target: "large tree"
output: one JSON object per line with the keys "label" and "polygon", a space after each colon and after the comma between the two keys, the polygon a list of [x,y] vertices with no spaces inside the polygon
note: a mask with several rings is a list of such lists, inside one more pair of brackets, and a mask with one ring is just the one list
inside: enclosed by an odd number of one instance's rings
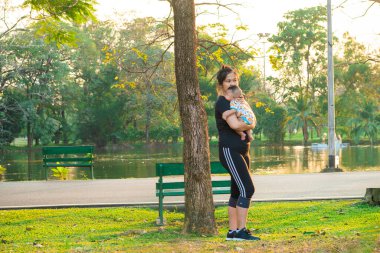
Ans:
{"label": "large tree", "polygon": [[[346,138],[353,138],[356,142],[366,127],[358,127],[366,125],[366,120],[371,127],[371,121],[374,122],[375,117],[365,116],[370,114],[372,106],[377,109],[379,105],[379,95],[378,91],[380,86],[378,64],[371,60],[373,53],[368,51],[364,45],[360,43],[348,33],[345,33],[341,42],[341,47],[338,47],[338,52],[335,58],[335,82],[338,95],[336,103],[337,113],[336,118],[338,127],[337,129],[339,133],[346,136]],[[365,130],[367,136],[373,135],[376,131],[369,131]],[[362,120],[361,124],[357,123]],[[374,127],[376,124],[372,124]]]}
{"label": "large tree", "polygon": [[214,234],[217,232],[215,223],[210,171],[210,157],[208,140],[207,117],[201,98],[197,72],[196,55],[196,50],[197,40],[195,30],[195,8],[193,0],[172,0],[172,4],[174,15],[175,47],[175,74],[183,133],[184,140],[183,157],[185,168],[185,213],[184,232],[194,232],[210,234]]}
{"label": "large tree", "polygon": [[[13,23],[9,25],[5,14],[5,10],[10,9],[6,2],[1,20],[5,25],[6,29],[0,32],[0,44],[7,44],[6,51],[2,46],[0,53],[11,56],[9,59],[1,57],[0,62],[0,104],[3,91],[16,83],[26,87],[27,100],[24,101],[25,114],[27,124],[28,140],[28,146],[32,147],[33,131],[37,135],[45,135],[46,131],[47,121],[45,120],[40,121],[38,130],[33,119],[44,115],[44,109],[40,102],[45,98],[41,93],[39,88],[42,87],[47,91],[54,76],[59,76],[61,71],[54,72],[54,70],[51,66],[60,64],[58,58],[49,51],[43,52],[48,46],[37,45],[42,37],[53,50],[54,47],[51,42],[55,43],[59,47],[63,44],[75,44],[75,36],[69,28],[68,23],[72,22],[79,23],[83,23],[91,19],[96,19],[93,15],[95,1],[91,0],[66,0],[58,2],[51,0],[26,0],[21,7],[29,10],[28,14],[10,19]],[[35,38],[29,39],[29,44],[20,46],[13,43],[18,41],[12,36],[20,36],[18,34],[29,30],[34,32]],[[36,23],[32,22],[24,29],[17,28],[20,22],[32,18]],[[36,86],[38,89],[38,94],[33,90]],[[48,127],[54,131],[53,127]],[[26,32],[25,35],[31,35]]]}
{"label": "large tree", "polygon": [[[325,54],[326,44],[326,30],[325,26],[326,20],[326,8],[321,6],[292,11],[285,14],[285,21],[278,23],[279,32],[268,40],[273,43],[272,50],[275,55],[270,58],[273,67],[280,72],[280,76],[278,79],[274,78],[275,93],[280,94],[276,97],[283,102],[297,98],[306,104],[310,104],[310,108],[311,112],[315,113],[316,109],[315,105],[318,97],[326,94],[326,82],[325,78],[326,68],[326,58]],[[305,142],[308,138],[308,127],[304,125],[303,133]]]}
{"label": "large tree", "polygon": [[311,101],[306,99],[305,97],[300,96],[294,99],[293,98],[288,101],[288,110],[290,118],[289,122],[291,126],[295,126],[297,130],[299,128],[303,129],[302,130],[303,136],[303,141],[304,145],[308,142],[309,138],[308,129],[309,126],[312,126],[316,128],[316,122],[317,116],[316,114],[312,112]]}
{"label": "large tree", "polygon": [[380,114],[378,110],[378,105],[373,101],[366,101],[367,98],[365,98],[362,106],[357,106],[356,113],[356,117],[348,121],[348,124],[352,124],[354,126],[352,130],[353,140],[354,138],[355,143],[359,143],[360,137],[365,136],[370,140],[370,144],[373,145],[377,138],[380,127]]}
{"label": "large tree", "polygon": [[[151,138],[155,139],[163,137],[170,131],[170,127],[165,127],[165,125],[172,125],[175,129],[175,124],[172,119],[168,120],[174,114],[169,112],[165,106],[170,101],[176,100],[176,92],[174,82],[174,54],[168,51],[174,43],[170,34],[167,30],[167,26],[153,18],[139,18],[123,24],[123,28],[120,32],[120,39],[117,41],[115,55],[117,65],[121,71],[119,77],[120,83],[133,83],[135,87],[134,93],[139,96],[138,102],[139,108],[136,116],[139,118],[140,125],[144,125],[146,143],[150,143]],[[170,108],[173,109],[171,104]]]}

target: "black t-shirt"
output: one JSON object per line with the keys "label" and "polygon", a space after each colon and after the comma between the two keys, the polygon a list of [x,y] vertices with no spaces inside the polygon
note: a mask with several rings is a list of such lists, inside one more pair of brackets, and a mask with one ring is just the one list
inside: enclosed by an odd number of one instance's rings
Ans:
{"label": "black t-shirt", "polygon": [[222,115],[225,111],[230,110],[230,101],[229,101],[223,96],[219,96],[216,102],[215,107],[215,111],[216,125],[218,130],[219,136],[219,144],[224,147],[235,148],[240,149],[244,149],[248,148],[249,144],[248,137],[243,141],[241,140],[241,136],[234,131],[222,117]]}

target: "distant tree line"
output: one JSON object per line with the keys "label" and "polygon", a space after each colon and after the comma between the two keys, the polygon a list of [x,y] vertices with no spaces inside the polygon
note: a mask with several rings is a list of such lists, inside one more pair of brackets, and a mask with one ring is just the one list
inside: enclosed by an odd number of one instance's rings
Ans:
{"label": "distant tree line", "polygon": [[[159,142],[178,142],[182,135],[174,73],[173,30],[173,20],[158,21],[153,18],[139,18],[118,24],[111,21],[71,25],[58,20],[31,21],[26,29],[4,30],[0,35],[0,145],[8,145],[17,137],[27,136],[29,146],[44,144],[94,143],[98,146],[104,146],[110,143]],[[282,143],[286,132],[302,131],[305,144],[309,142],[310,134],[314,133],[321,137],[323,128],[327,126],[326,11],[321,6],[288,12],[278,26],[278,33],[271,36],[270,61],[278,76],[268,76],[264,87],[262,70],[249,64],[258,54],[259,48],[242,48],[239,43],[227,40],[227,30],[222,23],[197,27],[198,42],[197,57],[198,74],[202,97],[208,117],[209,137],[217,136],[214,115],[214,103],[216,99],[216,88],[215,74],[222,64],[232,65],[240,71],[240,84],[257,116],[258,124],[254,132],[257,138],[264,136],[274,143]],[[366,136],[373,144],[376,140],[380,125],[379,106],[380,68],[377,60],[378,52],[368,52],[365,46],[346,33],[341,40],[335,39],[336,131],[345,138],[357,141]],[[55,26],[63,27],[66,32],[62,34],[52,32],[46,35]],[[235,28],[244,32],[245,26]]]}

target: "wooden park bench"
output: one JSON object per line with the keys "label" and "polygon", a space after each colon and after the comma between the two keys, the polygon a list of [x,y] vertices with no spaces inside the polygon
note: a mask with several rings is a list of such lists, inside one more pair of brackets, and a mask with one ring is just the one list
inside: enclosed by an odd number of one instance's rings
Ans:
{"label": "wooden park bench", "polygon": [[[184,163],[157,163],[156,166],[156,174],[159,178],[156,184],[156,195],[159,199],[159,217],[157,221],[158,225],[164,225],[163,210],[163,200],[165,196],[185,196],[185,191],[184,189],[185,185],[184,181],[168,182],[164,182],[164,177],[169,176],[184,175]],[[231,182],[229,178],[228,180],[212,180],[212,194],[230,194],[230,184]],[[224,168],[220,162],[211,162],[211,175],[220,174],[228,174],[227,170]]]}
{"label": "wooden park bench", "polygon": [[94,180],[93,167],[93,160],[94,146],[47,146],[42,148],[43,160],[43,166],[45,170],[45,179],[48,180],[48,167],[83,167],[91,169],[91,176]]}

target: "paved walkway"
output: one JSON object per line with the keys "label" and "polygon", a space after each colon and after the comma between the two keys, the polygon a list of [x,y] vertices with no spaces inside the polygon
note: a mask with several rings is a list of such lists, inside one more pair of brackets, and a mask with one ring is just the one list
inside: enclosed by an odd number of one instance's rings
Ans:
{"label": "paved walkway", "polygon": [[[11,182],[0,182],[0,209],[29,208],[64,207],[83,206],[126,206],[157,205],[158,200],[155,194],[155,184],[158,178],[146,178],[140,179],[84,180],[60,181],[33,181]],[[252,201],[308,200],[313,199],[326,199],[363,198],[367,188],[373,187],[380,188],[380,171],[371,171],[367,172],[345,172],[277,175],[253,175],[256,192]],[[184,197],[165,197],[164,204],[178,204],[184,201]],[[214,202],[224,202],[228,201],[228,195],[214,195]]]}

